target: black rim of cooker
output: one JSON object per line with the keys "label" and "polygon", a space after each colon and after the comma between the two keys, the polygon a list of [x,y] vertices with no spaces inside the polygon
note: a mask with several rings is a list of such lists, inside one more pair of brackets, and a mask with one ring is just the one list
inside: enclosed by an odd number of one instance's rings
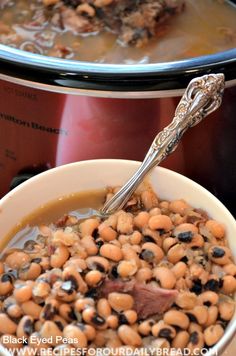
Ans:
{"label": "black rim of cooker", "polygon": [[61,87],[89,90],[118,91],[136,92],[145,91],[154,91],[180,89],[185,88],[188,83],[192,78],[202,74],[217,73],[224,73],[226,81],[228,81],[236,79],[236,48],[226,51],[210,55],[202,56],[179,61],[148,64],[121,65],[117,64],[106,64],[74,61],[44,56],[27,52],[3,45],[0,45],[0,73],[7,76],[34,82]]}

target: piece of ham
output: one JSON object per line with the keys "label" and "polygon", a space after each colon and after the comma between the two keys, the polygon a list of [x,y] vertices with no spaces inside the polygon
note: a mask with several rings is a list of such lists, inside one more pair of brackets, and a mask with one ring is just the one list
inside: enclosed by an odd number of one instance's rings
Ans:
{"label": "piece of ham", "polygon": [[123,293],[127,293],[131,295],[134,299],[134,309],[136,310],[139,319],[144,319],[153,315],[158,314],[162,314],[170,308],[175,301],[178,294],[178,290],[170,290],[157,287],[151,284],[146,284],[137,282],[134,280],[126,282],[118,279],[116,280],[112,280],[106,279],[101,287],[101,292],[104,297],[113,292]]}

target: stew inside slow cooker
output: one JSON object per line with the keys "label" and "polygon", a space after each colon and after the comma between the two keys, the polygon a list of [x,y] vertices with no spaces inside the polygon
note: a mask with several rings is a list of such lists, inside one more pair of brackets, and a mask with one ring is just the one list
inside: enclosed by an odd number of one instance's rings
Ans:
{"label": "stew inside slow cooker", "polygon": [[160,1],[146,0],[141,1],[121,0],[27,0],[0,0],[0,43],[35,53],[63,58],[104,63],[147,63],[169,61],[215,53],[236,47],[236,8],[227,2],[215,0],[165,0]]}

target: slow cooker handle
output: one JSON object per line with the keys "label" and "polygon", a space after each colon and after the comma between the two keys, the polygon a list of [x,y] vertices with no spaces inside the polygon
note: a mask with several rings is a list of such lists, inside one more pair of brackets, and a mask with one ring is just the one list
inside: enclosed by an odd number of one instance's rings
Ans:
{"label": "slow cooker handle", "polygon": [[9,190],[11,190],[13,189],[22,183],[38,174],[43,172],[51,168],[51,166],[49,163],[46,163],[42,164],[36,165],[25,167],[25,168],[20,170],[12,179],[10,185]]}

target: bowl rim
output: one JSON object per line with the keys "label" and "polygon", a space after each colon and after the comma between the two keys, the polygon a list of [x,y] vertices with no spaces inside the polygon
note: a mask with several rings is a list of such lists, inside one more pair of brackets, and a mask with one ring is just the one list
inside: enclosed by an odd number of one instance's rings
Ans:
{"label": "bowl rim", "polygon": [[[49,175],[58,173],[58,174],[68,168],[75,168],[88,165],[101,164],[119,164],[137,167],[142,163],[134,160],[116,159],[95,159],[93,160],[88,160],[70,163],[53,168],[39,174],[33,177],[16,187],[0,199],[0,209],[4,208],[4,204],[8,202],[13,200],[14,195],[19,193],[23,194],[25,189],[30,185],[41,181],[41,179],[46,177]],[[211,200],[224,211],[224,214],[236,228],[236,220],[230,212],[224,205],[221,201],[205,188],[198,183],[191,179],[179,173],[169,169],[160,166],[156,166],[153,170],[159,170],[163,172],[161,173],[167,174],[172,177],[177,177],[185,183],[190,184],[193,188],[200,189],[207,198]],[[236,332],[236,313],[227,328],[227,330],[223,336],[215,346],[210,349],[211,350],[203,354],[206,356],[219,356],[226,348],[232,340]],[[10,355],[4,347],[0,344],[0,350],[4,351],[6,355]]]}

